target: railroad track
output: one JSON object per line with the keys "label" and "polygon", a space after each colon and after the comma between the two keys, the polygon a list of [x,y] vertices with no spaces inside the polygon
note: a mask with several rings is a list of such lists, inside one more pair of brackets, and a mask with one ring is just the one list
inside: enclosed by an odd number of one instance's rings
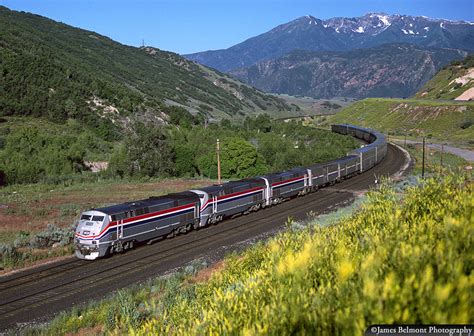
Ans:
{"label": "railroad track", "polygon": [[272,207],[252,214],[225,221],[213,226],[170,239],[164,239],[151,245],[140,246],[124,254],[94,261],[79,260],[72,257],[64,260],[48,264],[0,277],[0,331],[12,328],[18,328],[25,323],[46,321],[59,312],[95,299],[99,299],[116,290],[165,273],[170,270],[183,265],[199,257],[208,255],[224,246],[229,246],[280,228],[290,216],[295,219],[304,219],[310,211],[317,214],[325,212],[333,207],[354,199],[355,193],[374,185],[375,176],[391,176],[400,170],[406,160],[401,150],[393,145],[389,145],[386,158],[377,166],[366,172],[329,188],[322,189],[315,193],[288,201],[276,207]]}

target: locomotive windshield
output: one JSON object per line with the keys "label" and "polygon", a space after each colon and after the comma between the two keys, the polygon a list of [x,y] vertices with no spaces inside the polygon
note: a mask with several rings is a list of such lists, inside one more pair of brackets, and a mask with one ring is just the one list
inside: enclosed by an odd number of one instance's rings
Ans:
{"label": "locomotive windshield", "polygon": [[89,215],[83,214],[80,219],[83,220],[99,222],[103,222],[104,218],[104,216]]}

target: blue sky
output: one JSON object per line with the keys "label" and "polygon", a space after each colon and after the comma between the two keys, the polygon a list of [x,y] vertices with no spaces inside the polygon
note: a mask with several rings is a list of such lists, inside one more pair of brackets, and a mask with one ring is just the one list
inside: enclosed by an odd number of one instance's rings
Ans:
{"label": "blue sky", "polygon": [[311,15],[323,19],[338,16],[353,17],[360,16],[368,12],[384,12],[390,14],[424,15],[431,17],[458,20],[474,21],[474,0],[312,0],[193,0],[41,0],[0,0],[0,4],[11,9],[30,12],[85,29],[92,30],[125,44],[139,46],[144,39],[145,44],[182,54],[200,51],[226,48],[269,30],[280,24],[287,22],[304,15]]}

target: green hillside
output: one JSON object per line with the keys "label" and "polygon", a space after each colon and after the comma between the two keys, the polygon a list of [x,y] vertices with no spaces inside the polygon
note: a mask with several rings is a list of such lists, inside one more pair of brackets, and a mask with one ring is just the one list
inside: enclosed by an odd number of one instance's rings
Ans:
{"label": "green hillside", "polygon": [[416,98],[429,99],[452,99],[473,100],[474,92],[469,95],[463,95],[467,90],[474,91],[474,55],[470,55],[462,61],[457,61],[445,67],[434,76],[415,96]]}
{"label": "green hillside", "polygon": [[473,145],[474,133],[474,102],[441,102],[410,99],[364,99],[345,108],[340,112],[326,120],[325,123],[348,123],[373,128],[390,134],[414,136],[429,136],[442,141],[469,145]]}
{"label": "green hillside", "polygon": [[0,83],[1,90],[0,115],[42,116],[54,121],[63,121],[72,117],[95,127],[127,126],[130,117],[161,124],[165,118],[170,106],[182,106],[194,114],[203,114],[210,118],[227,118],[248,114],[288,112],[297,110],[296,106],[291,107],[278,98],[263,93],[221,74],[186,60],[178,55],[153,48],[137,48],[123,45],[97,33],[75,28],[37,15],[13,11],[0,6]]}

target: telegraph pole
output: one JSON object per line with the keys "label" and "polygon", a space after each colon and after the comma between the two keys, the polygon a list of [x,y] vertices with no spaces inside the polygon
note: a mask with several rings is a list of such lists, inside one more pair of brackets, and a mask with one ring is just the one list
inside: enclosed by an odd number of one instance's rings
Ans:
{"label": "telegraph pole", "polygon": [[217,155],[218,171],[218,183],[220,186],[221,182],[221,175],[220,158],[220,143],[218,138],[217,140]]}
{"label": "telegraph pole", "polygon": [[425,166],[425,137],[423,137],[423,141],[422,156],[422,177],[424,180]]}
{"label": "telegraph pole", "polygon": [[441,147],[441,154],[440,158],[441,172],[443,168],[443,159],[444,149],[444,145],[442,142]]}

